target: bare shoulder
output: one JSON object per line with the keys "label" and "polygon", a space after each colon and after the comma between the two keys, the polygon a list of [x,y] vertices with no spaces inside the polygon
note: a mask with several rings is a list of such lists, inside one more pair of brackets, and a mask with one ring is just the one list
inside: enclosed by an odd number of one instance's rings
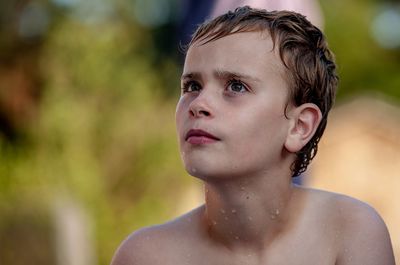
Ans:
{"label": "bare shoulder", "polygon": [[342,227],[342,247],[338,259],[338,265],[353,264],[361,264],[366,265],[370,264],[393,265],[395,264],[393,251],[391,243],[390,236],[385,223],[376,210],[367,204],[352,198],[345,196],[339,196],[337,199],[337,207],[339,216],[339,220]]}
{"label": "bare shoulder", "polygon": [[111,265],[127,265],[148,264],[149,258],[151,258],[156,246],[154,245],[157,241],[153,239],[159,237],[160,232],[158,228],[154,227],[147,227],[139,230],[133,233],[126,238],[121,244],[115,253],[111,263]]}
{"label": "bare shoulder", "polygon": [[394,265],[395,263],[390,237],[385,223],[381,217],[375,209],[366,203],[351,197],[339,194],[311,189],[307,189],[310,194],[310,200],[317,200],[316,214],[321,214],[326,216],[335,231],[337,238],[337,249],[338,253],[336,265],[344,265],[348,264],[357,265],[373,265],[377,264],[386,265]]}
{"label": "bare shoulder", "polygon": [[111,265],[126,265],[169,264],[166,260],[171,260],[171,258],[179,256],[179,252],[182,251],[182,246],[186,244],[191,240],[196,241],[196,229],[192,229],[197,226],[196,221],[200,208],[198,208],[184,215],[164,224],[142,228],[129,235],[121,244],[115,253],[111,263]]}

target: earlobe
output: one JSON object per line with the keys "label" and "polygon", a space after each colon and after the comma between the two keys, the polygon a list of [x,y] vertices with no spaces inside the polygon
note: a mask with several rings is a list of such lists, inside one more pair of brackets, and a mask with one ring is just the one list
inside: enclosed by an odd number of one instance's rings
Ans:
{"label": "earlobe", "polygon": [[314,135],[321,121],[322,117],[321,110],[314,104],[310,103],[306,103],[297,107],[292,110],[292,115],[290,116],[291,122],[288,130],[288,134],[285,143],[285,147],[289,152],[294,153],[300,151],[311,139]]}

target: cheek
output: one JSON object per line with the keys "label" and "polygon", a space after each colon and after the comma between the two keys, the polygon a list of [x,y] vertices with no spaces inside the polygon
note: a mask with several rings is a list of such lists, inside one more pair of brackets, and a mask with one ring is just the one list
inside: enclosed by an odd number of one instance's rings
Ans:
{"label": "cheek", "polygon": [[184,141],[184,134],[186,129],[189,129],[187,128],[188,116],[188,110],[190,103],[190,99],[184,96],[179,99],[179,100],[176,107],[175,118],[175,123],[178,141],[179,146],[181,149]]}
{"label": "cheek", "polygon": [[178,102],[176,107],[175,118],[176,126],[179,133],[179,129],[182,124],[182,119],[183,119],[186,108],[185,105],[186,104],[184,99],[185,98],[181,97]]}
{"label": "cheek", "polygon": [[241,127],[244,133],[248,134],[248,136],[255,136],[260,137],[263,135],[265,136],[270,134],[272,135],[278,130],[284,126],[285,118],[283,112],[278,111],[272,108],[254,108],[246,111],[241,112],[236,118],[232,119],[235,123],[239,123],[234,127]]}
{"label": "cheek", "polygon": [[249,110],[248,112],[244,113],[232,120],[233,121],[232,128],[234,137],[233,141],[241,144],[237,146],[246,154],[257,153],[263,150],[267,149],[275,151],[279,153],[283,147],[286,137],[287,125],[287,121],[283,114],[269,109],[258,109],[256,110]]}

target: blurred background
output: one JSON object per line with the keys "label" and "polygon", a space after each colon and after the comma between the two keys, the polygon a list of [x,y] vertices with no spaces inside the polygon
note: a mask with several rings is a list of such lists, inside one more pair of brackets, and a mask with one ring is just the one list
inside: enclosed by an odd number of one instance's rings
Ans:
{"label": "blurred background", "polygon": [[183,58],[180,47],[186,43],[195,26],[203,20],[243,4],[270,9],[289,9],[303,13],[313,22],[323,28],[339,65],[340,87],[336,106],[332,113],[326,134],[321,143],[319,153],[310,170],[300,181],[305,185],[347,194],[367,202],[379,211],[388,225],[398,261],[400,257],[400,178],[400,1],[378,0],[338,0],[246,1],[203,0],[0,0],[0,264],[108,265],[116,248],[127,235],[140,227],[163,222],[202,203],[202,184],[187,175],[182,167],[176,140],[174,120],[175,107],[180,91],[179,79]]}

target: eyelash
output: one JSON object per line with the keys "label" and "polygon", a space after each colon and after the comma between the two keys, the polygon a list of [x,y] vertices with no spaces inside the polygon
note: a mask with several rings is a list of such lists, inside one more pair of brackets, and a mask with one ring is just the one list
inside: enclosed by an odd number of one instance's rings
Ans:
{"label": "eyelash", "polygon": [[231,92],[237,94],[243,93],[245,92],[249,92],[249,90],[247,86],[240,80],[235,78],[231,78],[233,79],[228,80],[227,88],[234,84],[239,84],[246,90],[242,92],[240,92],[231,90],[228,92]]}
{"label": "eyelash", "polygon": [[[230,78],[232,79],[229,79],[226,85],[226,89],[228,90],[229,93],[240,94],[240,93],[249,92],[250,90],[241,80],[234,78]],[[188,93],[198,91],[201,89],[201,86],[197,81],[191,80],[184,82],[182,88],[183,93]],[[227,89],[232,85],[233,84],[240,84],[246,90],[242,92],[241,92],[230,90]],[[199,88],[192,91],[188,91],[190,90],[192,85],[195,85]]]}
{"label": "eyelash", "polygon": [[194,91],[189,91],[189,90],[191,86],[192,85],[196,85],[200,88],[197,90],[196,91],[197,91],[201,89],[201,87],[199,83],[193,80],[188,80],[190,81],[186,81],[183,83],[182,90],[183,93],[187,93],[194,92]]}

